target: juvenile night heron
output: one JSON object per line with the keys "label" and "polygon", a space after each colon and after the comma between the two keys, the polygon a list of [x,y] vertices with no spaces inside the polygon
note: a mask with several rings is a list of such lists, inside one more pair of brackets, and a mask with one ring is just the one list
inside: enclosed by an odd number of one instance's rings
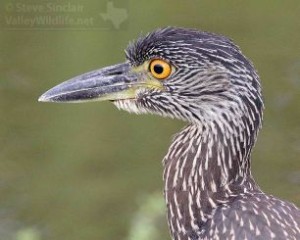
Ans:
{"label": "juvenile night heron", "polygon": [[252,64],[232,41],[223,36],[190,29],[168,27],[157,30],[129,45],[126,52],[127,62],[87,73],[60,84],[43,94],[39,100],[46,102],[76,102],[102,100],[111,100],[118,108],[137,113],[151,113],[187,121],[189,125],[175,136],[166,156],[163,161],[164,169],[164,193],[167,206],[170,232],[174,240],[220,239],[300,239],[300,210],[292,204],[263,193],[252,177],[251,170],[251,152],[256,140],[262,121],[263,103],[259,78]]}

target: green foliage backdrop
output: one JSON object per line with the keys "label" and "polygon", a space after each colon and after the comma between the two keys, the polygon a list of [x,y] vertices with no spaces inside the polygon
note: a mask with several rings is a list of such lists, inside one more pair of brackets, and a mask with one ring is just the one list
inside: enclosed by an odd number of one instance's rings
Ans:
{"label": "green foliage backdrop", "polygon": [[[1,10],[0,35],[0,239],[25,240],[52,239],[58,240],[133,239],[141,229],[135,231],[135,219],[148,212],[141,210],[152,204],[152,199],[162,188],[162,173],[161,160],[166,152],[172,135],[182,127],[185,123],[153,116],[136,116],[117,111],[111,103],[93,103],[78,105],[42,104],[37,102],[38,96],[52,86],[75,75],[124,60],[124,49],[131,40],[158,27],[171,25],[196,28],[228,35],[240,45],[244,53],[253,61],[261,76],[266,106],[264,126],[253,155],[253,172],[257,180],[265,191],[300,204],[300,123],[300,53],[300,39],[299,1],[210,1],[206,0],[126,1],[78,1],[72,0],[48,1],[62,6],[80,5],[73,12],[69,9],[39,10],[28,6],[38,6],[37,1],[19,1],[27,6],[18,6],[15,0],[4,0],[0,2]],[[70,17],[86,22],[68,22],[44,24],[32,26],[24,23],[24,17],[31,18],[40,15]],[[159,223],[159,239],[169,239],[165,217],[154,217]],[[158,214],[164,216],[163,206]],[[150,200],[145,200],[145,196],[150,196]],[[11,17],[15,18],[14,24]]]}

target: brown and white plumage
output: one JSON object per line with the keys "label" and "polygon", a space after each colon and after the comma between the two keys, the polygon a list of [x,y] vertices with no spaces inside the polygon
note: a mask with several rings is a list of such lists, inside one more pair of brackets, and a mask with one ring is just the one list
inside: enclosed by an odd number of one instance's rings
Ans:
{"label": "brown and white plumage", "polygon": [[[106,68],[77,77],[52,89],[43,95],[40,100],[61,102],[104,99],[112,100],[117,107],[136,113],[150,113],[180,119],[188,122],[188,126],[176,135],[163,162],[164,166],[164,193],[168,210],[168,218],[170,230],[173,240],[228,239],[300,239],[300,210],[292,204],[263,193],[251,175],[251,152],[262,124],[263,103],[259,78],[252,64],[232,41],[223,36],[191,29],[169,27],[157,30],[131,44],[126,51],[127,61],[123,64]],[[151,74],[148,66],[153,59],[160,59],[168,63],[172,68],[172,73],[164,79],[155,79]]]}

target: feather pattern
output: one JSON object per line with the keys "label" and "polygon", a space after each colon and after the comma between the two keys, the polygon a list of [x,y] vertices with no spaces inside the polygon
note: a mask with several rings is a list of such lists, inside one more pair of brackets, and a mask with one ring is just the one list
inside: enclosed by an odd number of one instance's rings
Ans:
{"label": "feather pattern", "polygon": [[130,44],[126,52],[127,59],[132,66],[138,66],[151,59],[156,58],[166,59],[176,70],[170,77],[163,82],[165,91],[154,89],[140,89],[135,99],[114,101],[115,105],[121,109],[136,113],[150,113],[183,120],[188,122],[188,126],[175,136],[167,154],[163,160],[164,170],[164,191],[168,212],[169,227],[173,240],[226,239],[300,239],[300,210],[290,203],[282,201],[272,196],[264,194],[255,182],[251,174],[251,151],[255,144],[258,132],[262,125],[263,103],[259,77],[253,65],[233,42],[226,37],[210,33],[190,29],[176,28],[169,27],[157,30],[145,36]]}

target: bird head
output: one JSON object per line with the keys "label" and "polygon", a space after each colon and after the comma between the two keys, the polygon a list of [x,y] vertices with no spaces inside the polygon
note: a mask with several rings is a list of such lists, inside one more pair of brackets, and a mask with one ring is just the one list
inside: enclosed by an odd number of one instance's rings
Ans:
{"label": "bird head", "polygon": [[42,95],[38,100],[45,102],[77,102],[110,100],[119,108],[136,113],[152,113],[179,119],[194,123],[203,123],[222,118],[228,121],[232,121],[236,118],[242,118],[247,114],[260,124],[263,105],[259,80],[258,76],[251,62],[245,58],[238,47],[230,40],[223,36],[191,29],[168,27],[154,31],[130,44],[126,51],[126,62],[107,67],[80,75],[56,86]]}

